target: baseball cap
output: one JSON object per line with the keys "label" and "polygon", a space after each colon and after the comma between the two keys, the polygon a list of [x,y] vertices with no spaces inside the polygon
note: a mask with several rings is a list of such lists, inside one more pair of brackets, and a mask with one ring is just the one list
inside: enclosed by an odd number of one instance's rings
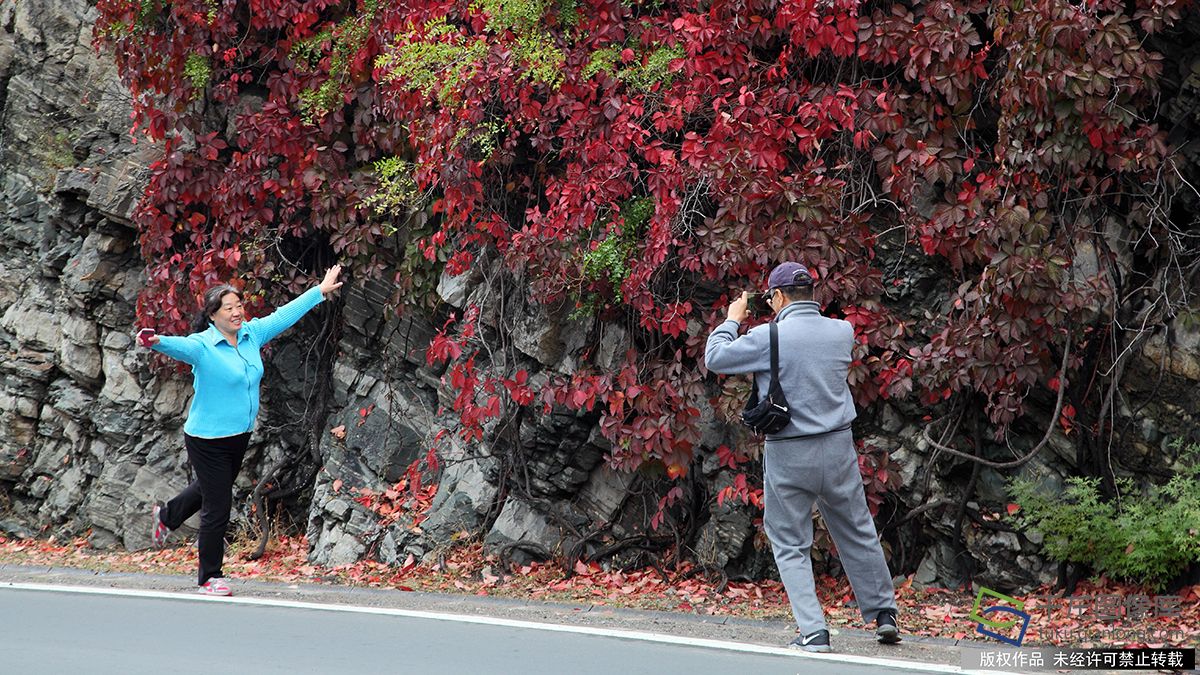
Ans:
{"label": "baseball cap", "polygon": [[787,261],[778,265],[771,271],[768,281],[768,290],[773,290],[779,288],[799,286],[810,286],[814,283],[810,272],[803,264],[792,261]]}

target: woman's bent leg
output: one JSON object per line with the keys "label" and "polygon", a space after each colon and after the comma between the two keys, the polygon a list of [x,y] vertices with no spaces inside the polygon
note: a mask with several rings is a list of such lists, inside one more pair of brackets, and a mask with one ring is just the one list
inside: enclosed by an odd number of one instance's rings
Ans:
{"label": "woman's bent leg", "polygon": [[175,497],[166,503],[160,513],[160,519],[162,523],[172,530],[178,529],[183,523],[200,509],[202,501],[202,493],[198,479],[194,480]]}

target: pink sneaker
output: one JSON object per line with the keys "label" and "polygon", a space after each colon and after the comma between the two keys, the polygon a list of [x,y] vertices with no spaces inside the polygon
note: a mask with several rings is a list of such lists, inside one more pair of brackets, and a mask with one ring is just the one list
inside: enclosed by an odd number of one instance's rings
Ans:
{"label": "pink sneaker", "polygon": [[232,596],[232,591],[223,578],[211,578],[204,584],[199,587],[198,591],[201,595],[212,596]]}
{"label": "pink sneaker", "polygon": [[154,547],[161,548],[165,545],[167,539],[171,531],[161,520],[161,516],[162,506],[157,503],[153,506],[152,513],[152,517],[153,525],[151,535],[151,541]]}

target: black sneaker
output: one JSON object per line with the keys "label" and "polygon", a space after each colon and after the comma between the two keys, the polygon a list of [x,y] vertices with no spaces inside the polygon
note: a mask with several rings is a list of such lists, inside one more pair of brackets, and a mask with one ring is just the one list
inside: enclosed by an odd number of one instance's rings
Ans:
{"label": "black sneaker", "polygon": [[830,642],[830,636],[828,630],[822,629],[803,636],[799,636],[789,643],[788,647],[794,649],[801,649],[805,651],[812,652],[826,653],[831,651]]}
{"label": "black sneaker", "polygon": [[895,611],[889,610],[883,610],[877,615],[876,624],[877,624],[876,635],[877,641],[883,644],[894,644],[901,641],[897,624]]}

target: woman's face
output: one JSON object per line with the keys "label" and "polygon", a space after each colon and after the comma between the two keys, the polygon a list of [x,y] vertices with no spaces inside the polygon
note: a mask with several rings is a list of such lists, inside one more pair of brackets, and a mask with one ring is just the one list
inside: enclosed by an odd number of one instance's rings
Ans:
{"label": "woman's face", "polygon": [[236,334],[240,330],[244,317],[244,313],[242,303],[237,294],[230,292],[221,297],[221,307],[208,317],[221,333],[228,335]]}

